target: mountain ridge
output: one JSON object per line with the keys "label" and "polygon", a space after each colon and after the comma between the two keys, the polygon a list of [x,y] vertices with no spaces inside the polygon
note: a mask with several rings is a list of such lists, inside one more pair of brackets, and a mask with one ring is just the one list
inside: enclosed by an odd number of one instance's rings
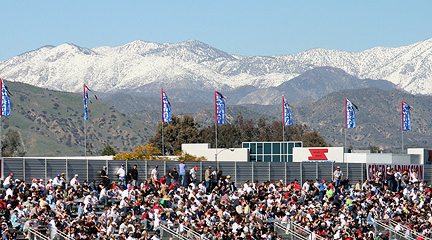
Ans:
{"label": "mountain ridge", "polygon": [[386,80],[413,94],[432,94],[432,76],[430,62],[432,62],[432,38],[420,42],[396,48],[376,47],[360,52],[350,52],[317,48],[294,54],[269,56],[241,56],[228,53],[201,42],[194,40],[178,43],[152,43],[138,40],[121,46],[86,48],[70,44],[64,44],[54,47],[43,47],[0,62],[0,75],[6,79],[61,91],[76,92],[81,90],[80,85],[85,82],[95,90],[106,93],[137,90],[149,84],[155,88],[166,87],[180,87],[186,89],[196,85],[196,90],[231,90],[249,85],[261,89],[278,86],[289,81],[307,71],[317,67],[330,67],[339,68],[356,77],[363,79]]}

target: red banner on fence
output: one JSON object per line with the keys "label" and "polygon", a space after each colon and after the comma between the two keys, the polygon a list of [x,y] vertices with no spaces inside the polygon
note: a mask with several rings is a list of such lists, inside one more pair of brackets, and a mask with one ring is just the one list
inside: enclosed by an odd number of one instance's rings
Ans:
{"label": "red banner on fence", "polygon": [[417,178],[419,181],[424,178],[424,169],[423,165],[415,164],[404,165],[390,164],[367,164],[367,178],[370,182],[370,180],[374,180],[376,176],[376,174],[379,170],[381,168],[382,175],[385,180],[386,176],[386,172],[388,166],[389,167],[395,169],[395,171],[399,171],[402,173],[406,171],[407,171],[411,181],[412,179],[413,174],[416,170],[417,174]]}

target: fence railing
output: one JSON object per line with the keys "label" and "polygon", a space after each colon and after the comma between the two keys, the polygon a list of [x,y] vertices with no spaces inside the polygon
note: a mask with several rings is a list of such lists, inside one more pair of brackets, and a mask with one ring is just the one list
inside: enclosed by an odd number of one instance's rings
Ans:
{"label": "fence railing", "polygon": [[38,230],[31,228],[28,229],[27,239],[32,240],[49,240],[51,239],[38,231]]}
{"label": "fence railing", "polygon": [[198,232],[195,231],[186,226],[183,226],[183,228],[186,234],[186,236],[188,239],[199,240],[208,240],[208,238],[202,237],[201,236]]}
{"label": "fence railing", "polygon": [[274,224],[276,230],[278,234],[278,236],[282,236],[282,239],[289,239],[310,240],[318,240],[325,239],[320,236],[306,229],[300,225],[293,222],[289,222],[285,224],[276,222]]}
{"label": "fence railing", "polygon": [[405,239],[414,240],[419,239],[426,240],[430,240],[431,238],[421,235],[417,232],[411,229],[406,228],[404,225],[397,222],[391,219],[387,219],[389,220],[376,220],[375,222],[376,226],[375,227],[377,231],[375,231],[384,234],[387,232],[389,233],[389,239]]}
{"label": "fence railing", "polygon": [[66,240],[71,240],[73,239],[66,234],[62,232],[55,228],[51,228],[49,229],[50,231],[50,236],[51,240],[55,238],[57,235]]}
{"label": "fence railing", "polygon": [[165,239],[182,240],[188,240],[188,238],[183,236],[179,233],[174,230],[169,228],[169,227],[162,225],[160,225],[161,235],[161,239]]}
{"label": "fence railing", "polygon": [[[33,179],[43,179],[46,183],[48,179],[53,179],[60,173],[65,173],[66,181],[69,181],[75,174],[79,174],[79,180],[96,181],[100,181],[100,173],[104,165],[108,167],[107,176],[112,180],[118,180],[118,177],[114,175],[123,163],[128,171],[133,165],[137,165],[138,173],[138,182],[148,179],[153,168],[158,165],[159,176],[167,176],[172,169],[179,164],[177,161],[124,161],[118,160],[96,159],[38,158],[4,158],[4,173],[7,174],[13,171],[15,179],[24,179],[28,184]],[[334,169],[339,165],[336,163],[314,163],[292,162],[234,162],[222,161],[218,162],[204,161],[199,162],[186,162],[187,175],[189,170],[195,166],[198,166],[197,181],[204,180],[205,172],[209,165],[213,169],[218,167],[224,176],[230,175],[233,182],[238,186],[248,180],[251,182],[257,181],[262,182],[275,180],[278,181],[290,182],[296,179],[303,183],[306,179],[318,179],[331,180]],[[351,163],[347,164],[339,164],[345,176],[349,176],[351,182],[362,181],[366,179],[366,165],[361,163]],[[187,181],[190,178],[186,176]]]}

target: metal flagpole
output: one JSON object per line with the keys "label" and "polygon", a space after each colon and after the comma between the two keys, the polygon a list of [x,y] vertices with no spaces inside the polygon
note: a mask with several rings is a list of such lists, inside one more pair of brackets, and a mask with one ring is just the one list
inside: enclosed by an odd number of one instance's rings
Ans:
{"label": "metal flagpole", "polygon": [[403,100],[401,103],[401,136],[402,144],[401,146],[402,150],[402,154],[404,151],[404,146],[403,131],[403,119],[404,121],[403,116]]}
{"label": "metal flagpole", "polygon": [[163,160],[165,156],[164,147],[164,123],[162,119],[162,134],[161,132],[162,138],[162,148]]}
{"label": "metal flagpole", "polygon": [[285,130],[284,132],[285,128],[284,123],[283,124],[283,143],[285,140],[285,133],[284,135]]}
{"label": "metal flagpole", "polygon": [[218,136],[217,132],[218,134],[217,129],[217,120],[215,123],[215,141],[216,139],[215,146],[215,157],[216,165],[218,168],[218,163],[217,154],[218,156],[217,151],[218,141],[217,134]]}
{"label": "metal flagpole", "polygon": [[162,110],[161,108],[162,122],[162,126],[161,130],[162,130],[161,134],[162,138],[162,152],[163,160],[165,155],[164,148],[164,98],[163,100],[164,95],[163,88],[161,88],[161,102]]}
{"label": "metal flagpole", "polygon": [[346,128],[344,128],[344,140],[343,155],[343,162],[345,162],[345,155],[346,141],[347,141],[346,138]]}
{"label": "metal flagpole", "polygon": [[2,126],[1,113],[0,116],[0,157],[2,157]]}
{"label": "metal flagpole", "polygon": [[402,154],[404,151],[404,141],[403,134],[404,130],[403,132],[403,126],[401,130],[402,145]]}
{"label": "metal flagpole", "polygon": [[284,141],[285,136],[284,131],[285,130],[284,126],[285,128],[285,104],[284,100],[285,102],[284,97],[283,95],[283,119],[282,123],[283,129],[283,143],[285,140]]}
{"label": "metal flagpole", "polygon": [[215,159],[217,168],[218,168],[218,164],[217,157],[218,153],[217,152],[217,145],[218,141],[217,136],[217,126],[218,122],[216,121],[218,121],[217,112],[217,99],[216,94],[217,94],[215,90]]}
{"label": "metal flagpole", "polygon": [[86,125],[86,121],[84,118],[84,128],[85,138],[85,142],[84,146],[85,144],[84,148],[85,146],[85,152],[84,150],[85,154],[85,159],[87,156],[87,140]]}

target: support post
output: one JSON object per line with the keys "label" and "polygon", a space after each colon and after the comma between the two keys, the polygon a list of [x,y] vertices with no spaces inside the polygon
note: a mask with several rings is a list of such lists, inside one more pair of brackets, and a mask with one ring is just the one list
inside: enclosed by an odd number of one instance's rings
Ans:
{"label": "support post", "polygon": [[268,164],[268,180],[271,181],[271,165],[269,161]]}
{"label": "support post", "polygon": [[[25,164],[26,166],[26,161],[24,157],[23,158],[23,181],[27,182],[26,179],[26,169]],[[45,181],[47,181],[46,178]],[[4,157],[3,160],[4,162]]]}
{"label": "support post", "polygon": [[237,175],[237,165],[235,161],[234,162],[234,178],[236,186],[238,186]]}
{"label": "support post", "polygon": [[254,182],[254,162],[251,162],[251,181]]}
{"label": "support post", "polygon": [[303,173],[302,166],[302,162],[300,162],[300,182],[303,183]]}
{"label": "support post", "polygon": [[87,182],[91,182],[89,180],[89,162],[87,156],[86,159],[86,178]]}
{"label": "support post", "polygon": [[44,172],[44,178],[45,180],[48,179],[47,176],[47,159],[45,159],[45,165],[44,169],[45,167]]}

